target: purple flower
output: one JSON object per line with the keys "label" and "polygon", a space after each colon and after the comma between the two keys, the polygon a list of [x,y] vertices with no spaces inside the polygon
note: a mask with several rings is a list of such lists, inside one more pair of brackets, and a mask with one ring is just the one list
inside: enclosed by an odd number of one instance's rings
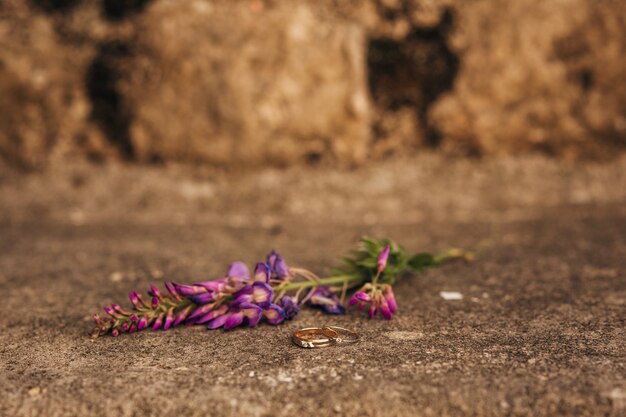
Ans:
{"label": "purple flower", "polygon": [[251,328],[257,325],[262,315],[262,311],[260,307],[253,304],[243,304],[236,307],[232,307],[228,309],[228,312],[210,321],[206,326],[210,329],[214,329],[222,327],[226,330],[236,327],[244,323],[245,319]]}
{"label": "purple flower", "polygon": [[181,300],[182,298],[178,292],[176,290],[172,282],[165,282],[165,284],[166,288],[173,298],[177,300]]}
{"label": "purple flower", "polygon": [[389,305],[389,309],[393,315],[397,310],[397,305],[393,291],[391,285],[387,285],[387,286],[384,291],[384,297]]}
{"label": "purple flower", "polygon": [[218,298],[218,294],[214,292],[207,292],[195,295],[188,297],[196,304],[202,305],[214,302]]}
{"label": "purple flower", "polygon": [[148,292],[149,295],[155,297],[160,300],[161,300],[163,296],[162,295],[160,291],[156,286],[151,284],[150,286],[150,290]]}
{"label": "purple flower", "polygon": [[194,317],[190,316],[189,320],[194,322],[196,324],[202,324],[210,321],[224,314],[228,311],[228,305],[223,305],[219,307],[206,312],[198,316]]}
{"label": "purple flower", "polygon": [[350,307],[351,306],[358,303],[366,303],[371,301],[371,296],[362,290],[358,290],[360,291],[355,292],[351,298],[349,302]]}
{"label": "purple flower", "polygon": [[363,288],[353,294],[349,302],[349,305],[353,305],[358,304],[359,309],[362,310],[369,304],[369,314],[370,318],[374,318],[377,312],[380,312],[383,317],[388,320],[392,319],[393,315],[397,310],[397,306],[391,285],[386,284],[382,286],[375,286],[371,284],[366,284]]}
{"label": "purple flower", "polygon": [[131,316],[129,315],[133,314],[125,310],[120,306],[117,304],[111,304],[111,306],[118,314],[126,316]]}
{"label": "purple flower", "polygon": [[290,296],[285,295],[281,298],[280,302],[280,306],[284,311],[286,320],[290,320],[294,318],[298,314],[300,309],[296,299]]}
{"label": "purple flower", "polygon": [[385,319],[390,320],[392,319],[392,313],[390,309],[387,301],[384,296],[379,296],[377,302],[378,300],[378,309],[381,313]]}
{"label": "purple flower", "polygon": [[238,261],[231,264],[227,273],[227,277],[232,278],[238,278],[244,280],[248,280],[250,276],[249,270],[245,263]]}
{"label": "purple flower", "polygon": [[382,273],[386,266],[390,252],[390,246],[388,243],[381,252],[378,257],[377,262],[377,271],[379,274]]}
{"label": "purple flower", "polygon": [[199,306],[189,315],[187,319],[188,321],[192,321],[195,319],[205,315],[214,310],[215,306],[215,303],[209,303],[211,304],[206,304]]}
{"label": "purple flower", "polygon": [[191,309],[194,307],[190,305],[185,308],[177,313],[174,319],[173,326],[176,326],[183,322],[187,317],[191,311]]}
{"label": "purple flower", "polygon": [[172,283],[177,293],[187,297],[205,293],[209,290],[203,286],[197,285],[187,285]]}
{"label": "purple flower", "polygon": [[276,251],[272,251],[267,257],[266,262],[269,266],[271,273],[271,277],[274,278],[282,279],[290,276],[290,271],[288,266],[283,257]]}
{"label": "purple flower", "polygon": [[220,292],[224,290],[227,284],[228,280],[228,278],[220,278],[220,279],[208,281],[205,281],[194,284],[194,285],[199,286],[206,288],[209,292]]}
{"label": "purple flower", "polygon": [[266,309],[264,309],[262,313],[264,318],[266,319],[269,324],[276,325],[281,323],[286,319],[286,314],[284,310],[279,306],[274,304],[270,304]]}
{"label": "purple flower", "polygon": [[137,309],[141,307],[140,304],[139,300],[136,294],[136,290],[128,294],[130,300],[133,305],[134,308]]}
{"label": "purple flower", "polygon": [[315,289],[308,302],[309,305],[320,308],[327,313],[334,314],[344,314],[345,310],[336,294],[330,290],[330,288],[326,286],[320,286]]}
{"label": "purple flower", "polygon": [[164,319],[165,314],[164,313],[160,313],[154,323],[152,329],[154,331],[160,329]]}
{"label": "purple flower", "polygon": [[166,316],[165,317],[165,321],[163,326],[163,330],[167,330],[172,326],[174,319],[174,309],[172,306],[167,312]]}
{"label": "purple flower", "polygon": [[251,285],[247,285],[233,294],[234,300],[232,304],[234,307],[242,304],[253,303],[263,308],[269,305],[273,297],[273,289],[269,284],[262,282],[255,282]]}
{"label": "purple flower", "polygon": [[261,282],[269,282],[270,277],[271,273],[271,270],[268,264],[260,262],[256,264],[256,265],[254,273],[254,281]]}

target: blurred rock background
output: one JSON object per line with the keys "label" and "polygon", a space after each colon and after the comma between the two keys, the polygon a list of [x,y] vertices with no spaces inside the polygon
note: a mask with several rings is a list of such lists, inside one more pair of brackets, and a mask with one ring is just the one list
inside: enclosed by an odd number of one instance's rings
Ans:
{"label": "blurred rock background", "polygon": [[626,148],[626,7],[621,0],[324,0],[317,1],[239,0],[1,0],[0,15],[0,165],[37,169],[58,161],[75,160],[200,163],[215,166],[238,165],[295,165],[326,161],[344,166],[358,165],[369,159],[433,149],[449,154],[478,155],[536,152],[567,158],[607,158]]}

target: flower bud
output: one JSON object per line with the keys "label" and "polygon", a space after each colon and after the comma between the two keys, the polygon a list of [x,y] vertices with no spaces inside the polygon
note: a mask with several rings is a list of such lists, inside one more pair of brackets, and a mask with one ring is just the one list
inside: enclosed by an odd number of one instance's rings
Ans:
{"label": "flower bud", "polygon": [[378,257],[377,262],[377,272],[380,273],[384,270],[387,264],[388,259],[390,252],[390,246],[388,243],[381,252]]}

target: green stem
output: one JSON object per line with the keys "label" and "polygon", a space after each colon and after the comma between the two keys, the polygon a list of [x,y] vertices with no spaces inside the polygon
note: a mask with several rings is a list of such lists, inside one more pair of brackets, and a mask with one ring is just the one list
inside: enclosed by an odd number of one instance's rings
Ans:
{"label": "green stem", "polygon": [[455,259],[464,258],[462,259],[472,260],[474,257],[474,253],[466,251],[457,248],[453,248],[448,250],[438,254],[438,255],[434,256],[433,261],[434,265],[439,265],[444,262]]}
{"label": "green stem", "polygon": [[362,282],[364,279],[363,277],[356,275],[341,275],[343,276],[338,276],[323,278],[319,280],[315,281],[303,281],[283,284],[277,287],[276,291],[279,292],[280,291],[284,292],[297,289],[314,287],[327,285],[348,284],[349,288],[355,286]]}

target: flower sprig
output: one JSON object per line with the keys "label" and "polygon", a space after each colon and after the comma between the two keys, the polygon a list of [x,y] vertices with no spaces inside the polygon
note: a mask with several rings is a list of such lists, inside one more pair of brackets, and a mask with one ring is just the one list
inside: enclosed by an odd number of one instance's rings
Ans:
{"label": "flower sprig", "polygon": [[367,308],[371,319],[379,312],[386,319],[390,319],[398,309],[392,287],[396,280],[409,272],[421,272],[449,260],[460,258],[471,260],[472,254],[456,249],[450,250],[437,256],[424,253],[410,256],[406,250],[392,241],[362,238],[358,248],[343,260],[343,266],[335,270],[327,277],[323,278],[306,269],[289,267],[282,256],[273,250],[263,262],[257,263],[252,274],[243,262],[232,263],[225,276],[216,280],[200,282],[191,285],[165,282],[167,293],[162,293],[153,284],[148,292],[150,302],[145,301],[142,295],[135,290],[128,295],[133,309],[127,310],[115,303],[104,309],[106,316],[93,315],[95,326],[90,335],[95,338],[107,334],[115,336],[125,332],[130,333],[148,328],[165,330],[183,324],[201,324],[210,329],[222,328],[226,330],[243,325],[256,326],[263,321],[274,326],[295,317],[303,305],[317,307],[330,314],[344,314],[346,294],[353,292],[348,305],[356,305],[361,309]]}

